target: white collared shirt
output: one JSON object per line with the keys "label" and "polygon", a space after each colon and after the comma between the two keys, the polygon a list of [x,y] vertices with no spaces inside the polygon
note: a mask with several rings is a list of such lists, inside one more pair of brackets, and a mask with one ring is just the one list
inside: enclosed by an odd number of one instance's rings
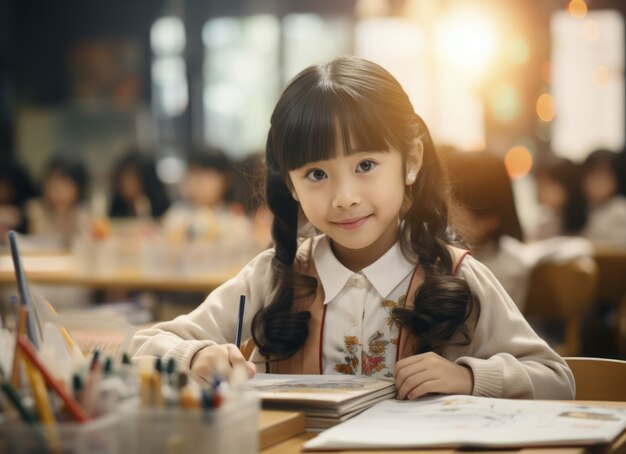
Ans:
{"label": "white collared shirt", "polygon": [[326,310],[323,338],[323,374],[352,374],[382,377],[392,377],[395,362],[399,332],[398,326],[391,318],[391,308],[403,303],[415,265],[411,263],[402,255],[398,242],[375,262],[357,273],[346,268],[333,254],[328,237],[322,237],[315,245],[313,256],[320,282],[324,290]]}

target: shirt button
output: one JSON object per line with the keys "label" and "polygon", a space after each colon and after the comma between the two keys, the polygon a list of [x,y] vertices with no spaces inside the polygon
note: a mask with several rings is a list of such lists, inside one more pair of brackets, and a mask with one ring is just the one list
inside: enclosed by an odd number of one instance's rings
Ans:
{"label": "shirt button", "polygon": [[366,288],[367,284],[366,279],[365,277],[359,274],[354,274],[350,279],[350,284],[356,288],[357,288],[361,289]]}

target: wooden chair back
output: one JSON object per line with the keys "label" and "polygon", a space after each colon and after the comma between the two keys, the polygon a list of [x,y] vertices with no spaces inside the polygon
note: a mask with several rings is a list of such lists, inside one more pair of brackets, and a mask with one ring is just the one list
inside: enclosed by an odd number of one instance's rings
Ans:
{"label": "wooden chair back", "polygon": [[586,357],[564,357],[565,360],[572,371],[576,382],[576,400],[615,401],[626,401],[626,361],[613,359],[596,358]]}
{"label": "wooden chair back", "polygon": [[581,352],[581,326],[583,318],[589,307],[595,301],[597,286],[597,267],[594,260],[588,257],[583,257],[564,262],[553,262],[539,263],[531,273],[527,298],[524,313],[527,317],[534,317],[563,320],[565,324],[564,344],[555,348],[564,356],[578,356]]}

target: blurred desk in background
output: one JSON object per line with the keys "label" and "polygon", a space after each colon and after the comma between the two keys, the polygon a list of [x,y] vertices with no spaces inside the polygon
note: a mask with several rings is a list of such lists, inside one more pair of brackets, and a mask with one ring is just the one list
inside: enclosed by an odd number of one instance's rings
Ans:
{"label": "blurred desk in background", "polygon": [[[143,290],[177,292],[198,292],[207,294],[237,273],[239,269],[202,275],[188,275],[172,273],[168,274],[147,274],[137,269],[117,269],[104,273],[94,273],[78,270],[73,255],[69,254],[48,254],[44,255],[23,255],[23,262],[28,281],[34,284],[48,284],[81,286],[96,290]],[[10,255],[0,255],[0,288],[15,285],[15,276],[12,261]]]}

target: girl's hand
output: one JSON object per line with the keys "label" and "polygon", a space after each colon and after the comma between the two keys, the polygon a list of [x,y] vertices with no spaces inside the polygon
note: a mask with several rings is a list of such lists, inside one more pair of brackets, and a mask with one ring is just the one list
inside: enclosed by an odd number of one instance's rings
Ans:
{"label": "girl's hand", "polygon": [[221,345],[212,345],[203,348],[196,353],[192,359],[190,367],[192,373],[205,380],[210,381],[216,372],[226,373],[229,376],[235,366],[246,367],[249,379],[255,375],[256,371],[254,364],[246,360],[237,346],[233,344],[223,344]]}
{"label": "girl's hand", "polygon": [[396,363],[394,375],[397,391],[397,399],[401,400],[406,399],[412,400],[430,393],[449,394],[471,394],[473,390],[473,375],[470,368],[451,362],[432,352],[429,352],[404,358]]}

